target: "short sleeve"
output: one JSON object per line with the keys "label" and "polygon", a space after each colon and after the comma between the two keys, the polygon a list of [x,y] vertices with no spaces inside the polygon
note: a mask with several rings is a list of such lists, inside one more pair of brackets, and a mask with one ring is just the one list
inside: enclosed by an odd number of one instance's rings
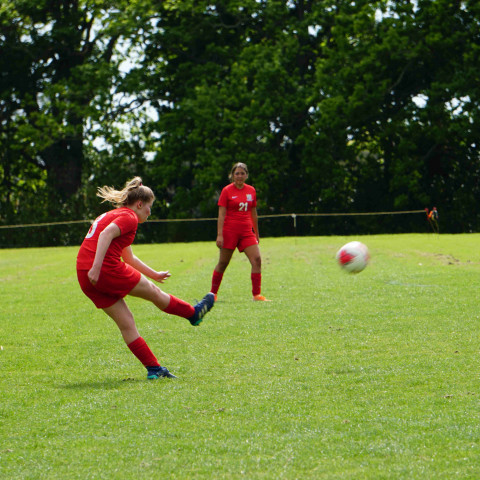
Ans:
{"label": "short sleeve", "polygon": [[227,187],[223,188],[220,196],[218,202],[218,206],[227,207],[228,196],[227,191]]}
{"label": "short sleeve", "polygon": [[126,212],[118,216],[112,223],[115,223],[120,229],[122,236],[132,231],[136,231],[138,224],[138,219],[133,211],[131,212]]}
{"label": "short sleeve", "polygon": [[253,200],[251,205],[252,207],[256,207],[257,205],[257,200],[256,191],[254,187],[252,187],[253,195]]}

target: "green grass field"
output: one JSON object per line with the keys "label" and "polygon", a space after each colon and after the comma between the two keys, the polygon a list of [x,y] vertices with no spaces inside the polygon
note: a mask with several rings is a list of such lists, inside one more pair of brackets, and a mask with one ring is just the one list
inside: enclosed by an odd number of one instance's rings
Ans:
{"label": "green grass field", "polygon": [[[180,377],[176,380],[147,381],[145,370],[124,344],[115,324],[84,297],[77,284],[75,269],[76,248],[0,250],[0,479],[421,479],[480,479],[480,360],[479,319],[480,235],[424,235],[357,236],[369,246],[372,259],[368,268],[359,275],[347,275],[335,264],[336,249],[354,238],[332,237],[264,239],[261,244],[263,263],[263,292],[272,303],[251,302],[249,264],[245,257],[236,253],[225,275],[217,304],[199,328],[193,328],[186,320],[164,314],[145,301],[127,298],[141,333],[163,365]],[[157,269],[169,269],[173,275],[161,288],[192,303],[210,289],[211,273],[218,257],[214,241],[206,243],[134,246],[134,253]]]}

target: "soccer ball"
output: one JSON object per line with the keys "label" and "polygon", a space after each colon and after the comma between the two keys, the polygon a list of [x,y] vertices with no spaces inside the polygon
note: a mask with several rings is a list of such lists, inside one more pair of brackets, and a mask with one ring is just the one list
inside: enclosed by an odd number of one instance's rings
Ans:
{"label": "soccer ball", "polygon": [[336,258],[340,266],[346,271],[350,273],[358,273],[365,269],[368,263],[370,257],[369,256],[368,248],[362,243],[358,241],[353,241],[344,245],[336,254]]}

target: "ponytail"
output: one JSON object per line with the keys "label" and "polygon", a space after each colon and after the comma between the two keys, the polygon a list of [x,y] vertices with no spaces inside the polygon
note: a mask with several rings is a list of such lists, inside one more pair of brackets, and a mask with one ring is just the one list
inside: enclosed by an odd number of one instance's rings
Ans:
{"label": "ponytail", "polygon": [[147,202],[153,201],[155,198],[153,191],[148,187],[143,185],[141,177],[137,176],[126,183],[125,187],[120,191],[108,186],[98,187],[97,196],[103,199],[102,202],[108,202],[117,207],[123,207],[131,205],[138,201]]}

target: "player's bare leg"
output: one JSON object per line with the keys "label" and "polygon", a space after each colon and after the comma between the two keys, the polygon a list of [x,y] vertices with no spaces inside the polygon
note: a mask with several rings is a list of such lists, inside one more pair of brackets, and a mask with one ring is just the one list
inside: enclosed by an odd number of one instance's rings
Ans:
{"label": "player's bare leg", "polygon": [[142,275],[140,280],[136,286],[130,291],[129,295],[136,296],[150,301],[161,310],[165,310],[170,302],[170,295],[164,292],[157,286],[150,281]]}
{"label": "player's bare leg", "polygon": [[123,299],[119,299],[115,304],[110,307],[104,308],[105,313],[113,319],[117,325],[121,333],[124,340],[127,345],[134,341],[140,336],[135,323],[134,318],[126,303]]}
{"label": "player's bare leg", "polygon": [[166,313],[179,316],[188,319],[193,326],[197,326],[202,322],[203,318],[211,309],[214,303],[214,294],[208,293],[194,306],[172,295],[166,293],[142,275],[138,284],[130,291],[129,295],[139,297],[150,301],[161,310]]}
{"label": "player's bare leg", "polygon": [[261,273],[261,258],[259,246],[256,244],[245,248],[244,252],[251,264],[252,269],[251,270],[252,273]]}
{"label": "player's bare leg", "polygon": [[211,291],[214,295],[215,302],[217,300],[217,294],[225,271],[229,264],[235,250],[220,248],[219,260],[217,264],[214,269],[212,276],[212,282]]}
{"label": "player's bare leg", "polygon": [[220,252],[219,261],[217,264],[215,268],[216,271],[223,274],[228,266],[233,255],[234,251],[234,250],[224,248],[220,248]]}
{"label": "player's bare leg", "polygon": [[132,352],[145,367],[147,370],[147,379],[157,379],[161,377],[176,378],[175,375],[171,374],[166,367],[162,367],[155,356],[146,343],[144,339],[140,336],[135,323],[133,315],[129,309],[124,299],[120,299],[114,305],[103,309],[116,323],[126,344]]}

